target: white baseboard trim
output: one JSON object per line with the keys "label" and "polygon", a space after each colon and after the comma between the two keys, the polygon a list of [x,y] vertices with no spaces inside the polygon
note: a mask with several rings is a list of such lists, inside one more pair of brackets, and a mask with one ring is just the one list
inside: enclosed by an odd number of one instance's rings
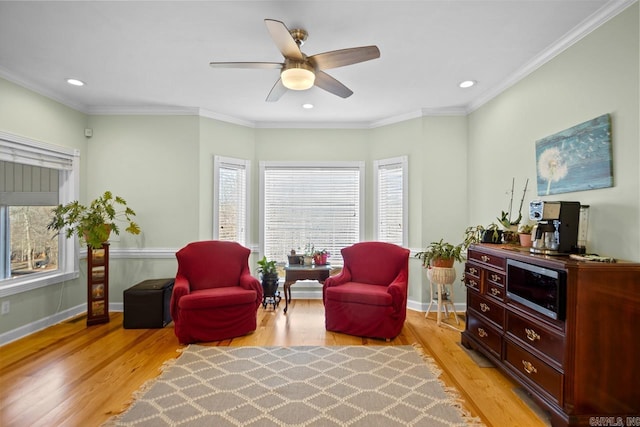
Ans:
{"label": "white baseboard trim", "polygon": [[[295,290],[295,287],[291,287],[292,299],[322,299],[322,289],[320,284],[320,290],[313,289]],[[425,303],[409,299],[407,302],[407,308],[414,311],[422,312],[426,312],[429,306],[429,302]],[[456,311],[461,312],[466,312],[466,302],[459,302],[454,304]],[[284,295],[283,287],[280,287],[279,290],[282,296]],[[432,310],[435,310],[437,304],[433,303]]]}
{"label": "white baseboard trim", "polygon": [[10,331],[0,334],[0,346],[4,345],[54,325],[85,312],[88,310],[85,303],[46,317],[38,320]]}

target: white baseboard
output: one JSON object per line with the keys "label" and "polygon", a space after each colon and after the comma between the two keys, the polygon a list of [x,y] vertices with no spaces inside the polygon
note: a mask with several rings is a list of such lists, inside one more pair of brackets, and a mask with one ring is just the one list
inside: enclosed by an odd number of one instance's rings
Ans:
{"label": "white baseboard", "polygon": [[4,345],[59,323],[67,319],[71,318],[87,311],[86,304],[82,304],[38,320],[10,331],[0,334],[0,346]]}
{"label": "white baseboard", "polygon": [[[7,332],[0,334],[0,346],[4,345],[54,325],[85,312],[86,312],[86,304],[82,304],[77,306],[55,314]],[[321,286],[313,286],[303,289],[296,290],[292,286],[292,299],[322,299],[322,287]],[[407,308],[414,311],[422,312],[426,312],[429,304],[416,301],[408,300],[407,304]],[[109,303],[109,312],[124,312],[123,302]],[[466,303],[454,303],[457,312],[466,312]],[[282,286],[279,290],[282,296],[285,296]]]}

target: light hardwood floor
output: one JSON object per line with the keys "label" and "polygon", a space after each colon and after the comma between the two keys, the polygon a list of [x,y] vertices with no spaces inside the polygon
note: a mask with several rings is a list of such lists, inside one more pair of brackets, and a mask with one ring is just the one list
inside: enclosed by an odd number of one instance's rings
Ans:
{"label": "light hardwood floor", "polygon": [[[163,363],[178,356],[179,345],[173,333],[173,323],[164,329],[134,330],[122,328],[123,313],[112,313],[109,324],[86,327],[84,316],[77,317],[0,348],[0,426],[99,426],[111,416],[124,410],[131,401],[133,393],[147,381],[157,376]],[[515,385],[494,368],[479,368],[460,347],[460,333],[451,329],[437,326],[433,314],[426,320],[423,313],[409,310],[406,323],[401,334],[391,342],[360,338],[326,331],[324,327],[324,309],[321,300],[295,300],[285,316],[282,305],[275,310],[258,308],[258,329],[250,335],[207,345],[238,346],[349,345],[406,345],[419,344],[437,363],[443,371],[441,377],[445,384],[458,390],[467,410],[490,426],[544,426],[543,422],[512,392]]]}

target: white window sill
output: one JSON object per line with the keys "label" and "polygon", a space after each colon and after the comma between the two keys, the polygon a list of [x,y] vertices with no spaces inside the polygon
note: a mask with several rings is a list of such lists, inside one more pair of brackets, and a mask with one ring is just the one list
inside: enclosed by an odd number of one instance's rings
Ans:
{"label": "white window sill", "polygon": [[0,298],[2,298],[21,293],[63,282],[75,279],[79,277],[79,272],[77,271],[65,273],[60,272],[48,273],[35,273],[23,278],[8,280],[6,285],[4,284],[0,284]]}

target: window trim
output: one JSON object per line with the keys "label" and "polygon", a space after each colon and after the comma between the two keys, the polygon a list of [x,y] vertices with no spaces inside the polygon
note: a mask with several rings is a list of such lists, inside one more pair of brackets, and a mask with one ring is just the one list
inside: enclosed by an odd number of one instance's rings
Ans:
{"label": "window trim", "polygon": [[251,217],[251,160],[243,159],[214,155],[213,203],[212,222],[212,238],[215,240],[219,239],[219,198],[220,194],[219,187],[219,172],[222,165],[236,166],[245,170],[245,183],[246,184],[245,193],[246,200],[245,201],[246,210],[245,215],[245,239],[244,246],[249,247],[251,235],[250,231]]}
{"label": "window trim", "polygon": [[402,219],[403,223],[402,238],[402,247],[408,247],[408,202],[408,156],[404,155],[404,156],[375,160],[374,163],[373,191],[374,203],[373,215],[374,229],[374,235],[376,236],[376,240],[380,240],[379,214],[378,212],[380,200],[378,195],[379,187],[379,171],[381,167],[392,165],[400,165],[403,173],[402,192]]}
{"label": "window trim", "polygon": [[[64,204],[79,199],[80,150],[72,148],[58,146],[29,138],[0,131],[0,159],[5,161],[46,167],[60,170],[65,172],[59,182],[59,203]],[[0,298],[71,280],[79,277],[79,244],[77,239],[68,239],[62,234],[58,236],[59,242],[59,267],[57,271],[53,272],[34,273],[23,277],[3,280],[0,289]]]}
{"label": "window trim", "polygon": [[259,161],[259,168],[260,173],[259,212],[260,217],[259,226],[259,233],[260,237],[259,248],[260,257],[264,256],[265,252],[265,178],[265,170],[269,168],[302,168],[306,167],[311,168],[320,168],[324,167],[331,168],[344,168],[353,169],[357,168],[359,171],[359,214],[360,220],[358,234],[358,240],[362,241],[365,234],[365,228],[366,220],[365,215],[366,211],[365,204],[365,161]]}

